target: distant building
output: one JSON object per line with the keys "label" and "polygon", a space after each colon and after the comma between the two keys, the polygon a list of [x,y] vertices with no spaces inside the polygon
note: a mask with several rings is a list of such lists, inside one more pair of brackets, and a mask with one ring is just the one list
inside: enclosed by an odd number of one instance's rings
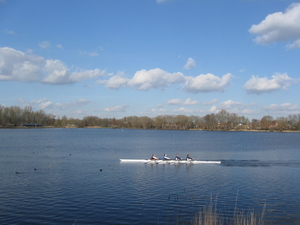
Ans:
{"label": "distant building", "polygon": [[25,123],[21,124],[21,126],[28,127],[41,127],[42,125],[43,124],[31,123]]}

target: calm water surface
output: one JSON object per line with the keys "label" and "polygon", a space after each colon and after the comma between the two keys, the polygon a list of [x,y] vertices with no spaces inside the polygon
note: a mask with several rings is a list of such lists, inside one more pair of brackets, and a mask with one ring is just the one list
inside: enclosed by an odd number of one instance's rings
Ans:
{"label": "calm water surface", "polygon": [[[265,208],[266,224],[300,224],[300,176],[300,133],[231,132],[138,130],[104,129],[1,129],[0,134],[0,224],[172,224],[190,221],[201,208],[211,202],[226,216],[231,216],[235,209],[248,211],[250,209],[259,213]],[[174,165],[168,164],[120,163],[119,158],[145,159],[150,157],[153,152],[160,157],[166,152],[171,158],[176,154],[183,156],[189,153],[195,158],[201,160],[222,160],[220,165],[199,164],[195,165]]]}

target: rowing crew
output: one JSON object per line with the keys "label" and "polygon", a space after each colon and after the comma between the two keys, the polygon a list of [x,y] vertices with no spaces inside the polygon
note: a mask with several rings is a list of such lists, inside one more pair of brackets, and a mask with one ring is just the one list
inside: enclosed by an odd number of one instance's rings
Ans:
{"label": "rowing crew", "polygon": [[[167,157],[167,153],[166,155],[165,153],[161,159],[162,160],[172,160],[171,158]],[[174,160],[178,161],[183,160],[178,154],[176,154]],[[191,161],[195,159],[189,156],[191,155],[187,154],[186,159],[187,161]],[[154,160],[159,160],[159,158],[157,158],[155,154],[152,154],[151,158],[149,159]]]}

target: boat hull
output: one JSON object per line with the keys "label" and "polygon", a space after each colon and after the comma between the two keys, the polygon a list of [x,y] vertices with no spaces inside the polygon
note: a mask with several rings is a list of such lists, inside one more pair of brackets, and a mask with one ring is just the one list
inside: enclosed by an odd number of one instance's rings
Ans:
{"label": "boat hull", "polygon": [[221,161],[201,161],[195,160],[191,161],[183,160],[159,160],[141,159],[120,159],[121,162],[132,163],[148,163],[165,164],[221,164]]}

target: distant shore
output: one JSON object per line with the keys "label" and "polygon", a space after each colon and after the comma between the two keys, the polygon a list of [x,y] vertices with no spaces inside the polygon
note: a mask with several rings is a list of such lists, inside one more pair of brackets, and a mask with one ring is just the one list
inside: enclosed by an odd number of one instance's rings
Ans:
{"label": "distant shore", "polygon": [[240,132],[238,131],[245,132],[273,132],[292,133],[299,133],[300,131],[300,130],[278,130],[274,129],[270,130],[266,130],[246,129],[230,129],[226,130],[222,129],[214,129],[210,130],[206,129],[184,129],[186,130],[180,129],[152,129],[132,128],[112,127],[92,126],[81,127],[71,126],[58,127],[50,126],[31,127],[19,126],[7,126],[9,127],[4,126],[0,126],[0,129],[34,129],[53,128],[72,129],[83,129],[81,128],[90,129],[125,129],[123,130],[130,129],[150,130],[170,130],[189,131],[197,131],[195,130],[202,131],[222,131],[227,132],[225,131],[232,132]]}

